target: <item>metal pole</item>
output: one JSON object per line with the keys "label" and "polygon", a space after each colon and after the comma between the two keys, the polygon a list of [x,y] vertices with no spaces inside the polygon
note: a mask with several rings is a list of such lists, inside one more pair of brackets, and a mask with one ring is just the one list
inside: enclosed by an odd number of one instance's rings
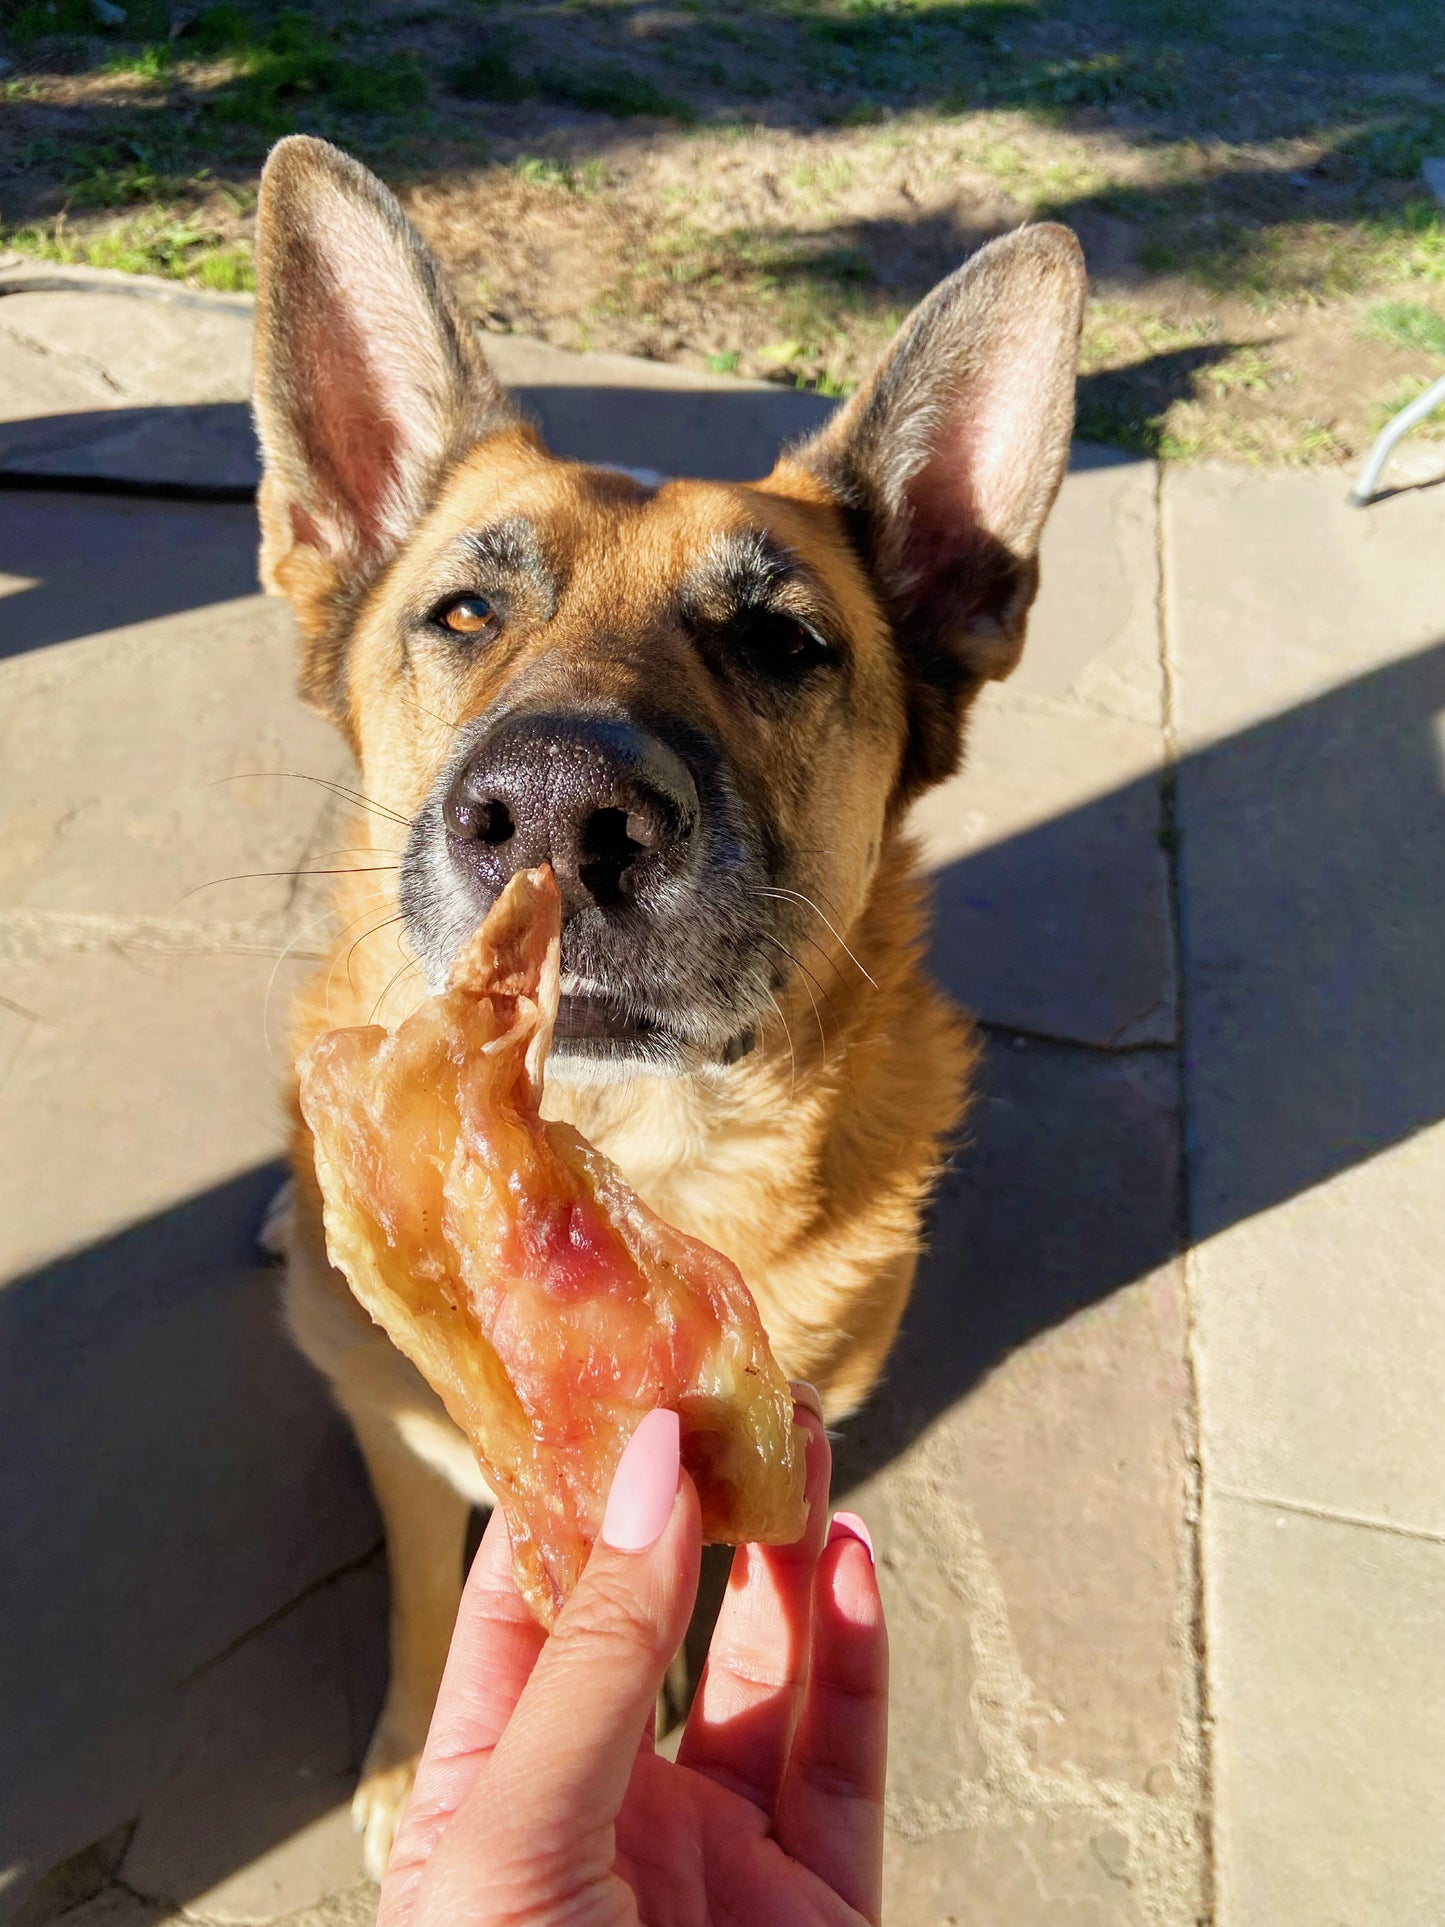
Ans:
{"label": "metal pole", "polygon": [[1414,400],[1392,418],[1377,438],[1349,498],[1352,505],[1359,507],[1367,506],[1375,495],[1382,472],[1397,443],[1412,429],[1445,403],[1445,375],[1442,375]]}

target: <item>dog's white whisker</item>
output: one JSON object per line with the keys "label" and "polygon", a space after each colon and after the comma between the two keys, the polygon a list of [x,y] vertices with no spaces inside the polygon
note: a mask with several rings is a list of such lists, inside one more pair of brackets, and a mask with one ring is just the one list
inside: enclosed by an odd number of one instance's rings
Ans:
{"label": "dog's white whisker", "polygon": [[[830,1047],[817,1002],[809,985],[805,979],[803,986],[808,997],[814,1014],[825,1065],[830,1059]],[[781,941],[767,933],[763,933],[765,940],[771,943],[801,972],[802,968],[793,954]]]}
{"label": "dog's white whisker", "polygon": [[[340,946],[351,930],[382,906],[373,903],[348,922],[337,935],[337,946],[328,968],[323,990],[323,999],[328,1022],[331,1014],[331,992],[336,966],[340,956]],[[396,917],[386,917],[366,931],[352,943],[346,954],[348,981],[354,996],[357,987],[351,976],[351,959],[358,945],[397,919],[401,913],[396,913]]]}
{"label": "dog's white whisker", "polygon": [[247,771],[216,779],[212,786],[218,786],[241,780],[276,777],[311,782],[337,796],[389,819],[409,830],[411,826],[408,819],[366,795],[335,780],[307,773],[288,770],[272,771]]}
{"label": "dog's white whisker", "polygon": [[852,1107],[857,1110],[856,1087],[853,1079],[851,1057],[845,1028],[834,1004],[826,989],[803,963],[777,939],[764,933],[768,940],[783,952],[798,971],[813,1009],[823,1047],[825,1068],[831,1061],[831,1048],[814,993],[814,987],[826,1003],[837,1029],[840,1052]]}
{"label": "dog's white whisker", "polygon": [[797,1072],[796,1053],[786,1015],[772,990],[768,988],[767,995],[781,1023],[788,1046],[790,1061],[790,1103],[796,1099],[797,1081]]}
{"label": "dog's white whisker", "polygon": [[286,959],[301,941],[321,924],[335,917],[337,913],[334,908],[328,907],[321,915],[309,921],[288,942],[276,959],[269,977],[263,1001],[263,1041],[269,1061],[274,1061],[275,1055],[270,1036],[269,1021],[269,1009],[278,974]]}
{"label": "dog's white whisker", "polygon": [[778,887],[762,889],[754,894],[793,899],[801,902],[814,912],[833,936],[850,960],[870,984],[877,990],[877,982],[861,962],[831,921],[813,901],[803,893]]}
{"label": "dog's white whisker", "polygon": [[368,1018],[368,1023],[376,1023],[384,1005],[396,985],[406,977],[408,973],[419,969],[419,963],[414,959],[409,959],[389,981],[377,999]]}

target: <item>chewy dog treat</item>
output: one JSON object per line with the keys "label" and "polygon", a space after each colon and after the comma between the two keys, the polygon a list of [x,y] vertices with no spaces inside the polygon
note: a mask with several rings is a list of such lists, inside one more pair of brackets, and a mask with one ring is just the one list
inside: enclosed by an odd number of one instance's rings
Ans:
{"label": "chewy dog treat", "polygon": [[680,1412],[683,1460],[698,1486],[706,1539],[790,1543],[804,1527],[804,1436],[793,1427],[791,1392],[770,1352],[753,1299],[730,1260],[656,1218],[605,1157],[568,1125],[540,1119],[543,1072],[560,998],[560,897],[550,868],[517,873],[457,960],[446,992],[425,1002],[394,1033],[373,1025],[323,1034],[299,1063],[302,1112],[313,1134],[329,1254],[366,1310],[441,1396],[507,1514],[519,1587],[542,1623],[551,1624],[578,1577],[599,1527],[613,1470],[632,1431],[647,1411],[665,1405]]}

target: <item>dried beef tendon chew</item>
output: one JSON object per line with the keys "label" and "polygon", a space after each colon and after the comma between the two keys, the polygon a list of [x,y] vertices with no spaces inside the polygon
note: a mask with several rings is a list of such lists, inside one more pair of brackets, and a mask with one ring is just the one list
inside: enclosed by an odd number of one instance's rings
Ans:
{"label": "dried beef tendon chew", "polygon": [[423,1003],[394,1033],[376,1026],[328,1032],[299,1063],[302,1111],[314,1137],[329,1254],[364,1307],[439,1394],[507,1513],[519,1585],[536,1615],[549,1625],[576,1582],[599,1527],[612,1474],[627,1439],[646,1411],[665,1404],[681,1413],[683,1459],[698,1486],[706,1539],[790,1543],[804,1527],[804,1436],[793,1428],[791,1393],[769,1349],[754,1302],[730,1260],[657,1219],[605,1157],[569,1126],[540,1119],[543,1071],[560,997],[560,897],[548,867],[517,874],[456,962],[448,991]]}

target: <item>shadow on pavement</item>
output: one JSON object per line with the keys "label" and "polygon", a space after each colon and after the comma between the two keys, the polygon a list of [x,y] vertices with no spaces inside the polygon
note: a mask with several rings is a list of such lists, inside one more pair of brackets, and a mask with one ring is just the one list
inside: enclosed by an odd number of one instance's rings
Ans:
{"label": "shadow on pavement", "polygon": [[[0,660],[113,629],[257,593],[255,526],[246,506],[258,478],[249,407],[236,402],[94,411],[0,424],[0,572],[25,584],[0,601]],[[756,480],[781,439],[804,437],[823,423],[837,404],[826,397],[785,388],[752,388],[739,384],[712,389],[615,386],[520,385],[511,390],[552,448],[571,459],[652,470],[664,450],[668,474],[728,481]],[[1160,354],[1126,372],[1146,367],[1161,408],[1191,390],[1194,373],[1233,350],[1217,344]],[[172,530],[183,517],[194,521],[194,540],[167,539],[165,567],[157,568],[145,540],[146,501],[168,500]],[[1079,385],[1081,419],[1108,419],[1114,411],[1114,374],[1085,377]]]}
{"label": "shadow on pavement", "polygon": [[154,502],[117,496],[102,503],[88,493],[57,494],[45,488],[33,490],[0,493],[0,574],[17,578],[23,586],[0,598],[0,660],[189,610],[257,594],[255,511],[249,502],[232,504],[186,500],[168,504],[164,566],[159,566],[149,532],[157,513]]}
{"label": "shadow on pavement", "polygon": [[[1445,1003],[1439,988],[1445,929],[1445,640],[1182,759],[1175,776],[1182,821],[1210,825],[1180,840],[1181,910],[1193,984],[1209,987],[1206,1009],[1186,1016],[1183,1071],[1191,1119],[1204,1107],[1216,1128],[1188,1149],[1187,1241],[1198,1244],[1388,1149],[1445,1117]],[[850,1427],[839,1459],[850,1478],[875,1472],[1020,1344],[1178,1255],[1185,1223],[1172,1052],[1110,1053],[996,1035],[989,1040],[967,1133],[940,1188],[918,1284],[884,1382]],[[939,872],[932,968],[945,987],[960,974],[970,927],[1007,879],[1032,878],[1039,907],[1120,798],[1116,792]],[[1232,1085],[1242,1061],[1251,1065],[1246,1084]]]}
{"label": "shadow on pavement", "polygon": [[[249,407],[235,403],[93,411],[0,425],[0,572],[24,583],[0,604],[0,659],[258,592],[254,514],[248,506],[259,477]],[[793,391],[739,386],[715,389],[545,386],[512,391],[552,445],[578,460],[649,469],[665,447],[671,473],[725,480],[752,480],[759,472],[759,451],[774,448],[783,432],[802,435],[833,412],[833,401]],[[155,499],[167,500],[171,530],[184,518],[195,523],[194,539],[169,536],[164,567],[158,569],[144,537]],[[74,526],[77,500],[86,527]]]}
{"label": "shadow on pavement", "polygon": [[[0,1833],[13,1854],[73,1851],[128,1817],[165,1771],[166,1711],[178,1688],[233,1642],[374,1544],[376,1527],[344,1429],[280,1328],[270,1284],[252,1270],[251,1236],[277,1177],[269,1168],[242,1176],[0,1291],[0,1456],[7,1560],[2,1728],[31,1771],[7,1798]],[[1185,1073],[1195,1096],[1229,1108],[1237,1127],[1193,1149],[1190,1238],[1205,1239],[1397,1143],[1445,1114],[1445,1011],[1438,966],[1445,945],[1445,843],[1438,716],[1445,707],[1445,641],[1183,759],[1176,777],[1186,819],[1212,826],[1182,843],[1183,908],[1196,982],[1210,982],[1207,1021],[1188,1026]],[[1178,1256],[1184,1229],[1174,1053],[1156,1048],[1115,1054],[995,1033],[989,1038],[970,1124],[941,1186],[920,1281],[884,1385],[839,1443],[844,1485],[876,1471],[1023,1343]],[[946,983],[960,970],[971,905],[988,902],[1002,871],[1047,881],[1117,798],[1106,797],[942,872],[933,967]],[[269,1782],[267,1759],[237,1758],[230,1819],[193,1854],[198,1892],[336,1802],[335,1780]],[[1252,1062],[1247,1088],[1219,1090],[1212,1048],[1227,1030],[1229,1067]],[[362,1628],[376,1676],[383,1632],[379,1609]],[[1230,1003],[1230,978],[1247,961],[1248,1002]]]}
{"label": "shadow on pavement", "polygon": [[[255,1229],[283,1174],[275,1164],[248,1172],[0,1288],[0,1641],[0,1724],[10,1769],[0,1776],[0,1864],[36,1873],[129,1820],[176,1768],[176,1726],[190,1693],[235,1647],[327,1577],[376,1549],[381,1530],[349,1432],[283,1329],[272,1276],[256,1270]],[[279,1789],[266,1758],[237,1758],[225,1829],[201,1850],[213,1880],[296,1830],[337,1799],[337,1786],[294,1772]],[[375,1695],[356,1714],[358,1749],[375,1708]],[[270,1832],[257,1838],[255,1807],[264,1807]],[[0,1893],[0,1919],[16,1896]]]}

